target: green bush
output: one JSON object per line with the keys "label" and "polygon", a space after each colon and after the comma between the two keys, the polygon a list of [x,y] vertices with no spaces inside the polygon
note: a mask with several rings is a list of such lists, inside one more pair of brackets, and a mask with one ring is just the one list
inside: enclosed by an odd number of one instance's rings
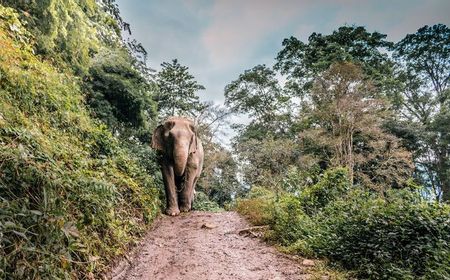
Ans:
{"label": "green bush", "polygon": [[217,202],[210,200],[208,196],[204,193],[200,191],[197,191],[193,202],[193,208],[194,210],[203,211],[214,211],[214,212],[224,210],[217,203]]}
{"label": "green bush", "polygon": [[315,213],[322,208],[339,197],[341,197],[349,190],[350,186],[350,182],[348,178],[348,171],[344,168],[338,168],[331,171],[325,172],[323,176],[317,184],[313,185],[302,190],[299,199],[302,206],[305,212],[309,214]]}
{"label": "green bush", "polygon": [[247,218],[252,224],[257,225],[267,225],[273,221],[273,210],[275,195],[271,191],[266,189],[262,187],[253,187],[248,194],[249,198],[245,199],[237,199],[235,207],[235,210]]}
{"label": "green bush", "polygon": [[450,209],[448,205],[425,201],[421,201],[406,191],[391,191],[386,198],[381,198],[358,191],[327,206],[316,218],[321,228],[322,236],[326,236],[325,241],[318,236],[310,240],[313,248],[317,255],[324,256],[343,265],[347,269],[357,270],[359,275],[364,278],[375,279],[450,279]]}
{"label": "green bush", "polygon": [[328,170],[316,185],[302,188],[299,194],[282,194],[277,201],[273,195],[256,196],[240,201],[236,209],[256,224],[270,225],[271,231],[270,238],[286,248],[288,252],[315,257],[324,257],[345,268],[354,272],[357,277],[364,279],[450,279],[450,205],[423,200],[415,188],[387,191],[384,196],[356,187],[350,191],[345,169]]}
{"label": "green bush", "polygon": [[297,198],[290,195],[285,195],[276,203],[274,205],[273,221],[271,223],[273,232],[272,234],[281,245],[286,246],[291,245],[301,238],[303,238],[313,232],[313,222],[309,216],[303,211],[303,208],[300,202]]}

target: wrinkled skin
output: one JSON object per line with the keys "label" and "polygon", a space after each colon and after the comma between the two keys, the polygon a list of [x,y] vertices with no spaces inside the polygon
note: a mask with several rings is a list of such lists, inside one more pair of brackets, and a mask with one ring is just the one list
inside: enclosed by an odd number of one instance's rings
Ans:
{"label": "wrinkled skin", "polygon": [[178,215],[180,212],[186,212],[191,211],[194,194],[195,185],[201,173],[203,162],[204,153],[200,139],[197,137],[196,128],[193,122],[187,118],[177,117],[170,117],[164,123],[160,125],[154,130],[152,138],[152,148],[161,151],[160,163],[165,187],[166,201],[166,214],[172,216]]}

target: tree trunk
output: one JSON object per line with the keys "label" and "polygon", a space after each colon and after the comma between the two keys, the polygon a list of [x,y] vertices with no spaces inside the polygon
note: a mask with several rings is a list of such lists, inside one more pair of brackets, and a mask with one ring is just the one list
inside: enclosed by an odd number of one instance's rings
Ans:
{"label": "tree trunk", "polygon": [[[450,152],[448,146],[448,136],[443,130],[445,129],[440,129],[439,134],[438,142],[439,146],[438,151],[438,175],[441,186],[442,194],[442,201],[450,203],[450,161],[449,156]],[[445,102],[446,100],[442,98],[443,90],[439,90],[438,94],[440,105],[439,109],[441,114],[445,114],[445,110],[446,106]]]}
{"label": "tree trunk", "polygon": [[450,203],[450,167],[446,163],[448,159],[447,158],[442,156],[443,157],[439,157],[439,166],[437,172],[438,170],[438,176],[442,193],[442,201],[449,203]]}
{"label": "tree trunk", "polygon": [[442,201],[449,203],[450,203],[450,187],[449,182],[445,182],[447,183],[444,185],[442,185]]}

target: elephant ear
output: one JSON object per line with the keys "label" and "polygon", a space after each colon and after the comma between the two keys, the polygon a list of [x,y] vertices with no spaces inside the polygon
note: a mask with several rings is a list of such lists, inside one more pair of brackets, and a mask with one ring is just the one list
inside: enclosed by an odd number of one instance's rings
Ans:
{"label": "elephant ear", "polygon": [[195,153],[197,150],[197,131],[195,126],[193,125],[190,126],[190,127],[194,134],[190,143],[189,149],[189,153]]}
{"label": "elephant ear", "polygon": [[153,132],[152,136],[152,140],[151,147],[154,149],[162,151],[164,150],[163,140],[164,126],[165,125],[159,125]]}

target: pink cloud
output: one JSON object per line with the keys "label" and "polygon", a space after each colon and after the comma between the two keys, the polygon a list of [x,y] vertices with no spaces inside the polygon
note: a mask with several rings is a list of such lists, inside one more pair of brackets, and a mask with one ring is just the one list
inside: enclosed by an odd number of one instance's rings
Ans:
{"label": "pink cloud", "polygon": [[260,0],[239,1],[237,0],[219,0],[215,2],[209,15],[212,20],[212,22],[202,35],[202,43],[207,52],[208,57],[212,67],[226,67],[234,64],[243,58],[248,57],[253,49],[268,35],[284,27],[297,17],[301,16],[306,9],[310,1],[301,1],[301,2],[285,0],[278,1]]}

